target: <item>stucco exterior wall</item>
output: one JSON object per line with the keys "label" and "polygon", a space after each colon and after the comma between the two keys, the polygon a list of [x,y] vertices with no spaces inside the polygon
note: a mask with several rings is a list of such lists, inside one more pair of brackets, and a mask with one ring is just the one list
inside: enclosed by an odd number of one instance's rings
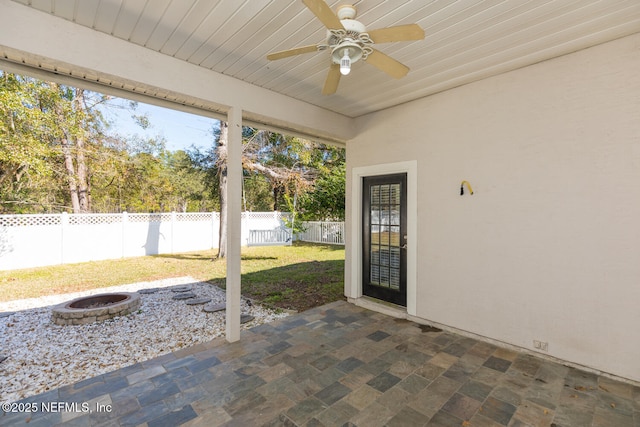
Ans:
{"label": "stucco exterior wall", "polygon": [[[640,382],[640,142],[640,34],[635,35],[491,78],[358,119],[359,136],[348,143],[348,195],[353,197],[351,171],[358,167],[417,159],[417,285],[415,306],[417,317],[534,351],[533,340],[546,342],[551,356]],[[347,259],[346,294],[352,296],[351,270],[358,267]],[[460,196],[460,181],[468,179],[476,194]],[[347,218],[348,227],[359,214],[350,208]],[[347,253],[359,242],[349,241]]]}

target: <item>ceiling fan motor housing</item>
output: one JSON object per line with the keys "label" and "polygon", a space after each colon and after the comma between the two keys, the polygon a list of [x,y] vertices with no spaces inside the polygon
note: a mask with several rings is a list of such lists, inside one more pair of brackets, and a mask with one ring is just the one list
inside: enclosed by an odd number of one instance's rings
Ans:
{"label": "ceiling fan motor housing", "polygon": [[361,33],[366,32],[366,26],[360,22],[356,20],[352,19],[342,19],[341,22],[348,34],[349,33]]}
{"label": "ceiling fan motor housing", "polygon": [[351,5],[342,5],[337,8],[336,14],[337,16],[340,20],[350,19],[353,20],[355,17],[357,12],[355,6]]}
{"label": "ceiling fan motor housing", "polygon": [[327,45],[334,46],[338,44],[347,37],[355,41],[359,40],[362,33],[366,33],[366,26],[360,22],[352,19],[345,19],[340,21],[345,29],[331,29],[327,30]]}

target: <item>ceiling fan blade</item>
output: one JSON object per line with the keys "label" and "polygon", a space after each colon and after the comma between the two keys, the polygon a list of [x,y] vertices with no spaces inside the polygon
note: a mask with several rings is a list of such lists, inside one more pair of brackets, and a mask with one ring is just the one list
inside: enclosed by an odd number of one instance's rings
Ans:
{"label": "ceiling fan blade", "polygon": [[277,60],[301,54],[309,53],[318,51],[317,45],[307,45],[309,46],[304,46],[287,50],[276,52],[270,53],[267,57],[268,60]]}
{"label": "ceiling fan blade", "polygon": [[329,29],[345,29],[340,21],[340,20],[333,12],[329,6],[322,0],[303,0],[303,2],[307,8],[311,10],[322,23]]}
{"label": "ceiling fan blade", "polygon": [[331,64],[322,92],[323,95],[329,95],[334,94],[337,90],[341,76],[339,64]]}
{"label": "ceiling fan blade", "polygon": [[409,68],[403,64],[385,54],[379,51],[374,49],[372,53],[367,56],[366,62],[376,67],[382,71],[386,73],[395,78],[400,78],[405,76],[408,72]]}
{"label": "ceiling fan blade", "polygon": [[370,37],[375,43],[383,43],[405,41],[422,40],[426,37],[424,31],[418,24],[410,24],[406,25],[403,25],[367,31]]}

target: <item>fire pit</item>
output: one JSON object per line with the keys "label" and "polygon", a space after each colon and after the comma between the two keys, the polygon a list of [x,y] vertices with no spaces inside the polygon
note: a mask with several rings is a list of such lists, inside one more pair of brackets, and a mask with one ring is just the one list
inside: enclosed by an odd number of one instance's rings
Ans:
{"label": "fire pit", "polygon": [[141,303],[139,293],[134,293],[123,292],[119,293],[100,294],[84,297],[77,298],[61,305],[54,307],[52,311],[52,321],[59,325],[79,325],[91,323],[129,314],[137,309]]}

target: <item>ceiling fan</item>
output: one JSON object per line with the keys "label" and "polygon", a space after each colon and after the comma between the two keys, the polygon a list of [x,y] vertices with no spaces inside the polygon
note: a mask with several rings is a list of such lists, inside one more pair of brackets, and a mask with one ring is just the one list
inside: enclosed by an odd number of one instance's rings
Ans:
{"label": "ceiling fan", "polygon": [[325,43],[310,45],[272,53],[266,56],[268,60],[277,60],[301,54],[327,50],[331,51],[331,65],[322,91],[322,95],[329,95],[336,92],[341,76],[349,74],[352,64],[361,59],[393,77],[398,78],[404,77],[409,71],[408,67],[385,54],[373,48],[372,45],[381,43],[420,40],[424,39],[425,35],[423,29],[416,24],[403,25],[367,31],[365,25],[355,19],[356,13],[355,7],[351,5],[343,5],[338,7],[335,15],[331,9],[323,0],[302,0],[305,5],[327,28],[327,38]]}

